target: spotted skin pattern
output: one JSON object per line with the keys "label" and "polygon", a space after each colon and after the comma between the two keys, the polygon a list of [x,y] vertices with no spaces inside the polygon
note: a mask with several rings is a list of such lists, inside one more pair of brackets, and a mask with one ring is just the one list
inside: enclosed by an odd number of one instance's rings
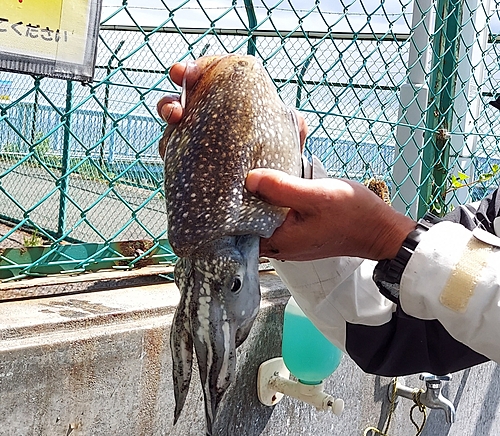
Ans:
{"label": "spotted skin pattern", "polygon": [[176,283],[181,293],[181,299],[174,316],[171,334],[175,401],[174,422],[179,418],[190,386],[194,350],[196,354],[204,396],[207,427],[207,435],[211,435],[218,405],[224,393],[235,377],[236,349],[247,337],[259,309],[260,293],[258,273],[259,237],[270,237],[286,216],[287,209],[271,206],[247,192],[244,187],[245,178],[251,169],[262,167],[274,168],[299,176],[301,167],[298,125],[295,113],[284,105],[261,63],[254,56],[227,55],[215,56],[204,64],[200,78],[188,93],[182,121],[175,128],[167,130],[160,143],[160,148],[165,150],[165,187],[169,240],[179,259],[175,268]]}
{"label": "spotted skin pattern", "polygon": [[274,86],[260,62],[255,57],[230,55],[221,57],[210,63],[188,96],[183,120],[167,138],[165,161],[165,188],[167,208],[169,240],[177,255],[184,257],[206,242],[207,234],[212,239],[229,234],[256,234],[262,237],[270,237],[275,228],[282,222],[287,211],[282,208],[273,207],[251,195],[244,189],[244,180],[250,169],[261,167],[273,168],[298,175],[300,164],[298,129],[294,112],[284,105],[277,94]]}

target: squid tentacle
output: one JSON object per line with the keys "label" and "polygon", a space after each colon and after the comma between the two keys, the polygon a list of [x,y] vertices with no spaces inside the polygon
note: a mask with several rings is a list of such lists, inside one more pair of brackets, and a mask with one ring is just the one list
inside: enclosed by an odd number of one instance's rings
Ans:
{"label": "squid tentacle", "polygon": [[172,372],[173,376],[174,386],[175,407],[174,414],[174,425],[176,424],[185,403],[191,381],[193,358],[193,339],[189,311],[190,301],[192,297],[192,286],[190,286],[190,279],[186,273],[188,269],[185,264],[184,259],[181,259],[176,266],[176,283],[181,293],[181,298],[173,319],[170,338],[173,366]]}

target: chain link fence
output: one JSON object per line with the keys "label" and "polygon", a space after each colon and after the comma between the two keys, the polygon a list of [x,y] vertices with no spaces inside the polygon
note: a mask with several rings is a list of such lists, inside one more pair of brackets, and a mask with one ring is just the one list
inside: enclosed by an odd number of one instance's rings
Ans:
{"label": "chain link fence", "polygon": [[[155,104],[165,93],[180,92],[167,75],[173,62],[219,53],[251,53],[262,60],[285,103],[300,110],[310,126],[305,153],[318,155],[331,176],[361,180],[374,177],[387,181],[395,207],[415,218],[430,209],[442,214],[458,204],[483,198],[498,182],[500,155],[498,143],[499,111],[488,103],[500,92],[497,36],[500,30],[497,1],[432,0],[338,1],[325,2],[277,1],[159,1],[110,0],[104,3],[95,77],[90,84],[0,72],[0,279],[8,280],[57,272],[87,271],[106,267],[131,268],[146,260],[156,263],[175,261],[166,238],[162,177],[163,166],[156,150],[164,125],[156,115]],[[12,243],[19,231],[25,232],[22,240]]]}

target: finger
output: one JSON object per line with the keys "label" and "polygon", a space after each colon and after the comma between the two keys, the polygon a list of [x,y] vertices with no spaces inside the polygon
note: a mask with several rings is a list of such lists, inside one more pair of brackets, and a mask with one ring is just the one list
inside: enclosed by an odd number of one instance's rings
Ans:
{"label": "finger", "polygon": [[260,241],[259,253],[261,257],[266,257],[275,258],[279,254],[279,250],[277,249],[271,244],[270,239],[261,238]]}
{"label": "finger", "polygon": [[184,62],[175,63],[171,68],[169,73],[171,78],[173,82],[180,86],[183,82],[184,76],[186,73],[186,85],[187,89],[191,89],[195,82],[197,81],[201,74],[201,71],[197,64],[193,61],[188,61]]}
{"label": "finger", "polygon": [[199,78],[203,70],[211,63],[221,57],[219,56],[204,56],[194,61],[190,60],[182,62],[176,63],[170,68],[170,76],[173,82],[180,86],[182,85],[185,74],[186,76],[186,86],[187,90],[191,89]]}
{"label": "finger", "polygon": [[201,75],[202,71],[205,70],[208,65],[214,61],[220,59],[221,55],[215,56],[203,56],[195,60],[189,60],[177,63],[172,66],[169,73],[173,82],[180,86],[182,85],[183,79],[185,74],[187,75],[186,80],[186,87],[188,90],[192,88]]}
{"label": "finger", "polygon": [[179,123],[182,118],[183,114],[183,109],[180,104],[178,95],[165,95],[157,104],[157,111],[161,118],[165,121],[170,124],[175,124]]}
{"label": "finger", "polygon": [[261,238],[259,248],[260,252],[260,256],[265,257],[281,260],[293,260],[291,257],[287,246],[291,244],[289,243],[294,240],[281,235],[280,227],[275,232],[271,238],[267,239]]}
{"label": "finger", "polygon": [[162,118],[169,124],[178,124],[181,120],[183,116],[184,110],[181,105],[178,101],[174,101],[168,105],[165,105],[162,109]]}
{"label": "finger", "polygon": [[281,171],[265,168],[251,170],[246,179],[245,184],[246,189],[263,200],[274,205],[284,207],[288,207],[303,213],[313,209],[314,205],[306,199],[311,192],[311,180],[307,180],[289,175]]}
{"label": "finger", "polygon": [[170,103],[174,101],[178,101],[180,97],[176,94],[167,94],[161,98],[157,103],[157,111],[160,116],[161,116],[161,108],[166,104]]}

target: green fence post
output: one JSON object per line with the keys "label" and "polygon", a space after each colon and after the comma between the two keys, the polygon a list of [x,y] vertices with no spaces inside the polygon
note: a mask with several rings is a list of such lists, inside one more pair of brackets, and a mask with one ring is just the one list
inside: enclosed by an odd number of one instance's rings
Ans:
{"label": "green fence post", "polygon": [[419,218],[429,209],[439,214],[445,214],[445,200],[449,167],[450,143],[449,133],[453,120],[453,108],[458,70],[458,64],[463,8],[464,0],[438,0],[436,18],[431,81],[426,121],[427,130],[425,136],[425,144],[422,159],[421,179],[422,183],[419,199],[418,214]]}
{"label": "green fence post", "polygon": [[37,131],[36,133],[37,122],[37,118],[39,106],[39,99],[40,89],[41,77],[37,76],[34,83],[35,85],[35,90],[33,108],[32,118],[31,133],[31,141],[32,145],[36,140]]}
{"label": "green fence post", "polygon": [[71,136],[70,132],[71,128],[71,117],[73,93],[73,82],[70,80],[67,81],[66,96],[66,102],[64,118],[64,131],[62,156],[61,173],[60,194],[59,213],[57,235],[59,239],[64,234],[66,226],[67,201],[68,179],[68,171],[70,164],[70,154]]}
{"label": "green fence post", "polygon": [[296,105],[295,105],[297,109],[300,109],[302,97],[302,89],[304,85],[304,77],[307,70],[311,62],[312,56],[312,52],[310,56],[310,57],[307,58],[298,76],[297,84]]}
{"label": "green fence post", "polygon": [[[118,60],[117,55],[121,49],[125,42],[125,40],[121,40],[118,44],[116,48],[109,58],[107,63],[106,70],[106,80],[104,98],[104,108],[102,118],[102,125],[101,132],[102,138],[106,137],[107,125],[107,117],[109,113],[109,99],[110,89],[109,76],[111,72],[112,68],[112,63],[114,59]],[[102,143],[100,147],[100,165],[103,170],[108,168],[105,161],[105,140],[103,139]]]}
{"label": "green fence post", "polygon": [[[478,152],[478,145],[483,141],[477,133],[477,122],[481,119],[484,109],[484,102],[481,97],[482,89],[491,86],[489,81],[485,79],[485,64],[484,59],[488,57],[488,42],[490,33],[489,18],[492,13],[493,0],[468,0],[464,4],[462,16],[462,26],[460,34],[460,43],[458,72],[456,86],[456,94],[453,104],[454,119],[451,131],[450,146],[450,175],[460,172],[466,174],[469,182],[476,179],[476,166],[474,157]],[[446,197],[446,208],[455,207],[468,202],[472,199],[473,187],[451,191]]]}
{"label": "green fence post", "polygon": [[[257,21],[255,12],[252,0],[244,0],[247,15],[249,22],[249,34],[252,33],[257,26]],[[252,55],[256,55],[256,36],[252,35],[248,43],[247,54]]]}

